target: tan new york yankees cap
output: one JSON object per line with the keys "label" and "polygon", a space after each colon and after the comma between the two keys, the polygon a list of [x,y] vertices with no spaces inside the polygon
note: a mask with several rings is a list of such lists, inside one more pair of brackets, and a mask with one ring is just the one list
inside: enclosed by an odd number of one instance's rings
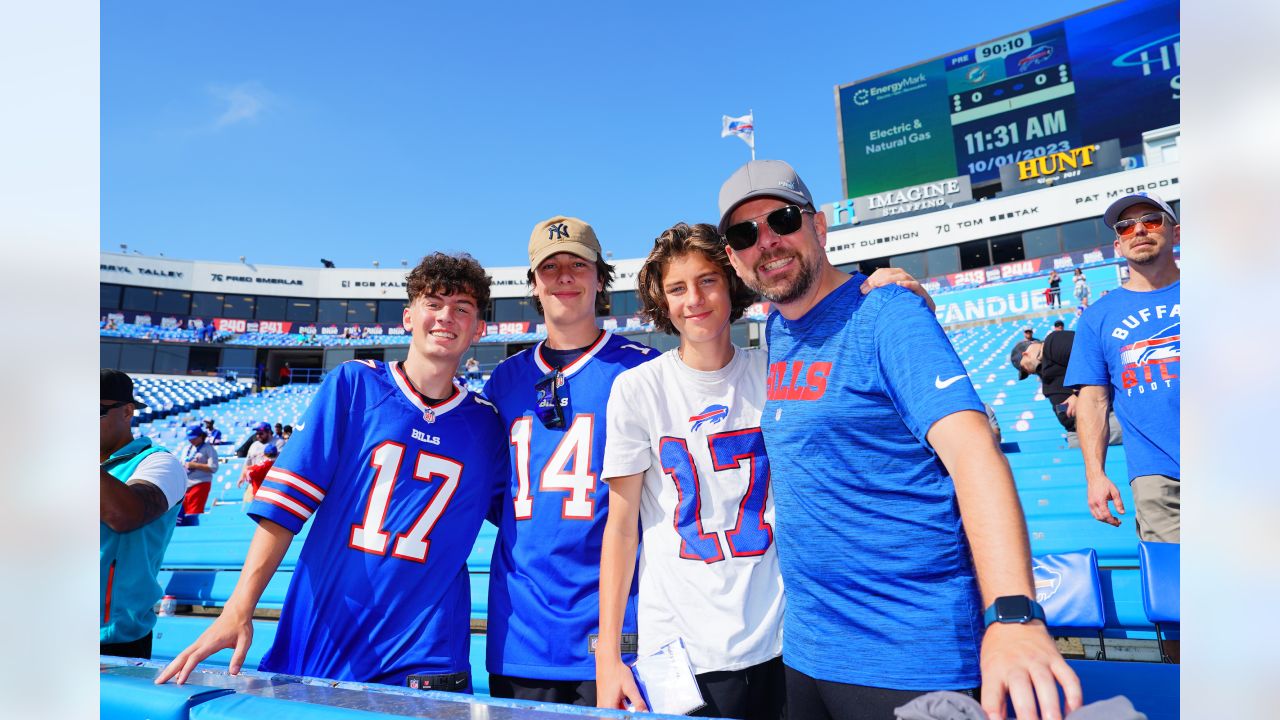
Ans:
{"label": "tan new york yankees cap", "polygon": [[529,244],[530,267],[535,268],[548,257],[557,253],[565,252],[573,254],[594,263],[600,255],[601,247],[594,231],[590,225],[578,218],[559,215],[538,223],[532,231]]}

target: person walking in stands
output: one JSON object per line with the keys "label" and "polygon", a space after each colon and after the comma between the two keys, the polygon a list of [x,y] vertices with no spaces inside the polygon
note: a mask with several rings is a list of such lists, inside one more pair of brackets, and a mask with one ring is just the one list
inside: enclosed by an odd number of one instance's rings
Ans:
{"label": "person walking in stands", "polygon": [[273,643],[258,667],[267,672],[461,692],[470,691],[469,584],[466,561],[487,513],[508,474],[505,430],[491,402],[452,384],[453,373],[470,344],[489,298],[491,280],[474,258],[435,253],[424,258],[407,276],[408,303],[403,312],[403,325],[412,340],[405,361],[350,360],[328,374],[306,410],[305,423],[270,470],[246,512],[258,522],[239,581],[217,620],[158,675],[155,682],[186,681],[199,662],[221,649],[235,647],[228,670],[239,673],[253,637],[253,614],[260,596],[305,521],[315,517],[298,558]]}
{"label": "person walking in stands", "polygon": [[279,385],[283,386],[290,384],[292,372],[289,363],[286,361],[279,371]]}
{"label": "person walking in stands", "polygon": [[213,475],[218,465],[218,454],[212,443],[208,442],[204,428],[199,423],[189,426],[186,433],[187,443],[182,452],[180,458],[186,473],[186,490],[183,502],[183,514],[189,516],[205,513],[205,506],[210,492]]}
{"label": "person walking in stands", "polygon": [[1051,270],[1049,277],[1049,282],[1048,293],[1046,297],[1049,307],[1060,307],[1060,292],[1061,279],[1056,270]]}
{"label": "person walking in stands", "polygon": [[[1038,376],[1042,384],[1041,393],[1051,404],[1058,420],[1066,432],[1067,448],[1080,448],[1076,420],[1077,392],[1075,388],[1063,384],[1070,359],[1076,332],[1057,329],[1063,323],[1059,320],[1055,325],[1055,331],[1048,334],[1044,340],[1024,341],[1018,343],[1011,352],[1010,363],[1019,373],[1019,381],[1033,374]],[[1111,416],[1108,445],[1119,445],[1122,441],[1122,432],[1119,423]]]}
{"label": "person walking in stands", "polygon": [[1173,250],[1180,242],[1180,227],[1173,209],[1155,194],[1142,193],[1125,196],[1108,206],[1103,221],[1115,230],[1114,250],[1128,261],[1129,279],[1123,286],[1102,297],[1080,316],[1065,383],[1080,388],[1075,412],[1088,485],[1087,496],[1091,514],[1100,521],[1119,527],[1110,505],[1120,514],[1126,512],[1118,489],[1105,472],[1107,418],[1112,402],[1124,432],[1127,467],[1135,504],[1135,525],[1142,541],[1180,542],[1180,269]]}
{"label": "person walking in stands", "polygon": [[1035,599],[1026,526],[1008,463],[1001,454],[967,372],[925,301],[894,286],[862,296],[860,274],[850,276],[832,266],[826,253],[826,215],[815,211],[811,195],[789,164],[762,159],[742,166],[721,186],[719,204],[729,260],[742,280],[774,304],[766,325],[770,366],[761,425],[770,460],[777,519],[774,529],[786,593],[784,647],[788,718],[885,718],[911,699],[932,690],[980,691],[984,710],[1000,718],[1009,697],[1018,716],[1055,718],[1061,717],[1057,686],[1061,684],[1068,712],[1082,705],[1080,681],[1056,649]]}
{"label": "person walking in stands", "polygon": [[247,483],[242,483],[238,486],[248,485],[243,499],[244,503],[250,503],[265,479],[268,472],[274,465],[279,453],[278,449],[273,445],[267,445],[259,460],[248,468],[246,475]]}
{"label": "person walking in stands", "polygon": [[[608,512],[609,491],[601,476],[609,393],[617,374],[659,356],[652,348],[598,328],[596,317],[606,313],[613,267],[604,260],[596,233],[588,223],[574,217],[556,216],[536,224],[530,236],[528,281],[536,306],[545,319],[548,339],[503,361],[492,371],[483,394],[495,403],[509,433],[511,472],[503,500],[491,516],[499,527],[489,585],[488,666],[492,696],[593,706],[597,700],[593,654],[599,632],[599,565],[603,532]],[[607,639],[628,655],[635,652],[634,591],[620,629],[623,637]]]}
{"label": "person walking in stands", "polygon": [[157,577],[183,497],[186,476],[177,458],[145,437],[133,438],[131,423],[135,409],[148,406],[134,397],[132,379],[119,370],[102,369],[100,375],[100,654],[150,659],[152,652],[152,633],[157,617],[152,609],[163,593]]}
{"label": "person walking in stands", "polygon": [[215,421],[213,417],[204,417],[203,421],[207,441],[215,445],[223,442],[223,436],[221,430],[215,428]]}
{"label": "person walking in stands", "polygon": [[1077,306],[1083,308],[1087,308],[1089,303],[1090,293],[1090,288],[1082,269],[1077,267],[1074,271],[1073,284],[1074,285],[1073,294],[1077,302]]}

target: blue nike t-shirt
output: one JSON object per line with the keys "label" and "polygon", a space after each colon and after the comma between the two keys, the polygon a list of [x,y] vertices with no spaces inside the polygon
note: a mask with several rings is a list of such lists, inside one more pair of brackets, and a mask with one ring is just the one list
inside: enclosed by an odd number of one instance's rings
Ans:
{"label": "blue nike t-shirt", "polygon": [[1180,479],[1180,281],[1156,291],[1137,292],[1121,288],[1108,293],[1085,311],[1079,320],[1069,365],[1064,381],[1065,386],[1101,385],[1111,387],[1113,407],[1124,429],[1124,445],[1130,480],[1143,475],[1160,474]]}
{"label": "blue nike t-shirt", "polygon": [[783,656],[788,665],[817,679],[901,690],[964,689],[978,687],[982,606],[951,478],[925,439],[934,422],[957,411],[985,412],[966,371],[935,318],[920,298],[895,285],[861,295],[863,276],[858,273],[796,321],[774,313],[767,320],[769,351],[768,398],[761,423],[771,463],[777,518],[776,539],[787,596]]}

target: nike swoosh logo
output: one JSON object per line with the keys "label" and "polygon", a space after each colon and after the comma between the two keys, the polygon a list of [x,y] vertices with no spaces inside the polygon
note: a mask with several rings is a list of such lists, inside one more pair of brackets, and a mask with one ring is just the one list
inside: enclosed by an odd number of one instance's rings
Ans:
{"label": "nike swoosh logo", "polygon": [[935,387],[940,390],[948,387],[958,381],[966,377],[966,375],[957,375],[944,381],[938,376],[935,377]]}

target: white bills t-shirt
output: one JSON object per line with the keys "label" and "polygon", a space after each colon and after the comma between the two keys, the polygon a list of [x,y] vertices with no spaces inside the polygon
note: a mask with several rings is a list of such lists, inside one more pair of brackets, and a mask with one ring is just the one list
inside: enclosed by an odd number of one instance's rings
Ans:
{"label": "white bills t-shirt", "polygon": [[638,611],[639,654],[645,656],[673,639],[683,638],[696,673],[743,669],[781,655],[784,600],[776,550],[773,540],[774,507],[769,485],[769,464],[760,430],[761,413],[765,403],[767,351],[735,349],[735,356],[725,368],[709,372],[692,370],[671,350],[656,360],[625,371],[616,378],[608,404],[606,446],[602,477],[606,479],[644,473],[640,512],[641,530]]}

